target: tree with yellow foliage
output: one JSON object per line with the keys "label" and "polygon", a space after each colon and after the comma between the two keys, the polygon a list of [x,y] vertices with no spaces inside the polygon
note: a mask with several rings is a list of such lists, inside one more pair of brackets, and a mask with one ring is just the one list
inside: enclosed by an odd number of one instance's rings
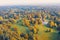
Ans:
{"label": "tree with yellow foliage", "polygon": [[38,34],[34,34],[33,36],[34,40],[39,40],[39,38]]}
{"label": "tree with yellow foliage", "polygon": [[18,22],[13,18],[9,19],[10,22],[14,23]]}
{"label": "tree with yellow foliage", "polygon": [[32,17],[31,22],[34,24],[35,19],[33,18]]}
{"label": "tree with yellow foliage", "polygon": [[12,37],[11,36],[10,40],[16,40],[16,38]]}
{"label": "tree with yellow foliage", "polygon": [[34,25],[33,30],[34,28],[34,33],[37,33],[39,29],[38,28],[38,24],[37,21]]}
{"label": "tree with yellow foliage", "polygon": [[19,16],[15,16],[14,19],[17,19],[15,20],[19,19]]}
{"label": "tree with yellow foliage", "polygon": [[0,35],[4,34],[3,33],[3,32],[0,28]]}
{"label": "tree with yellow foliage", "polygon": [[57,25],[58,24],[54,23],[54,21],[50,21],[49,23],[50,27],[57,27]]}
{"label": "tree with yellow foliage", "polygon": [[30,20],[24,19],[23,20],[24,25],[28,26],[29,28],[30,24]]}
{"label": "tree with yellow foliage", "polygon": [[3,18],[4,17],[0,16],[0,20],[3,20]]}

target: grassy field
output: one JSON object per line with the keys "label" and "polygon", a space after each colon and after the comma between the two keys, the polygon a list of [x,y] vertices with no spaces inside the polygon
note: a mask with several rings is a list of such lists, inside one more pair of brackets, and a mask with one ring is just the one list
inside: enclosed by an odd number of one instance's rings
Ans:
{"label": "grassy field", "polygon": [[[59,40],[60,35],[58,34],[56,30],[42,25],[39,25],[39,40]],[[14,24],[11,26],[16,27],[20,30],[20,31],[24,33],[29,32],[29,31],[28,27],[23,26],[18,24]],[[46,29],[51,29],[51,32],[45,32],[45,30],[48,30]]]}

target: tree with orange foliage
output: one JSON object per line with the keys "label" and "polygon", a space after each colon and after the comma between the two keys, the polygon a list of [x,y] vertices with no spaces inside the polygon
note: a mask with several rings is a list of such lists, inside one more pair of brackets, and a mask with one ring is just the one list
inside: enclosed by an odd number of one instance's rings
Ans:
{"label": "tree with orange foliage", "polygon": [[39,31],[38,27],[38,23],[37,20],[33,28],[34,29],[34,33],[38,33],[38,29]]}
{"label": "tree with orange foliage", "polygon": [[30,20],[24,19],[23,20],[24,25],[28,26],[29,28],[30,24]]}

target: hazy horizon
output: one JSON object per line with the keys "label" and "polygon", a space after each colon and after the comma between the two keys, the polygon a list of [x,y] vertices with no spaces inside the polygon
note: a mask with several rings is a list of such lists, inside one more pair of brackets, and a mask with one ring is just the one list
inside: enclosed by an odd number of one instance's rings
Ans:
{"label": "hazy horizon", "polygon": [[0,6],[5,6],[18,5],[44,5],[42,6],[51,5],[59,5],[60,4],[60,0],[51,0],[53,1],[49,0],[0,0]]}

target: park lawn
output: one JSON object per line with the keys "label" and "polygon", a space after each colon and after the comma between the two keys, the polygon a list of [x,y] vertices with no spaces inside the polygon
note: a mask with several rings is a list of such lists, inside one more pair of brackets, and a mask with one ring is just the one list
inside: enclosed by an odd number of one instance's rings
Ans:
{"label": "park lawn", "polygon": [[[39,25],[39,40],[57,40],[57,31],[56,30],[45,26]],[[51,32],[45,32],[46,29],[51,29]]]}

